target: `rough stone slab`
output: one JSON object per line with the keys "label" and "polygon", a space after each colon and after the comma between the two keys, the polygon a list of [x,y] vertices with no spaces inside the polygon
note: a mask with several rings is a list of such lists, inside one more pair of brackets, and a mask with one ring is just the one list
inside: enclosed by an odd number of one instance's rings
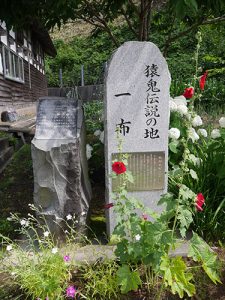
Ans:
{"label": "rough stone slab", "polygon": [[64,223],[62,219],[65,219],[68,214],[75,215],[79,220],[79,226],[84,226],[88,215],[90,199],[91,199],[91,188],[88,176],[88,171],[86,155],[85,130],[83,119],[83,113],[81,103],[73,99],[68,99],[60,98],[54,99],[48,98],[41,98],[38,108],[37,115],[37,128],[34,139],[32,141],[32,154],[34,178],[34,205],[42,207],[42,213],[46,218],[51,231],[57,236],[60,236],[60,230],[58,224],[62,226]]}

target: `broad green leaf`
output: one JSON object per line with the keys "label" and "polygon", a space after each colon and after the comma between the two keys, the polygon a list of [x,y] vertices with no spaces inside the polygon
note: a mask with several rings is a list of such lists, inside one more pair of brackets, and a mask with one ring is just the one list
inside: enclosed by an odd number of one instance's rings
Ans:
{"label": "broad green leaf", "polygon": [[126,293],[133,290],[137,290],[139,285],[141,285],[141,280],[138,272],[136,271],[131,271],[129,266],[128,265],[124,265],[120,267],[117,272],[117,282],[121,287],[121,292],[125,294]]}
{"label": "broad green leaf", "polygon": [[[195,194],[193,191],[186,186],[184,185],[183,184],[180,188],[179,193],[181,197],[181,200],[185,200],[194,199],[196,195]],[[182,201],[182,202],[186,203],[183,201]]]}
{"label": "broad green leaf", "polygon": [[189,297],[193,296],[195,293],[195,287],[190,281],[192,280],[193,276],[192,274],[187,272],[187,268],[184,262],[181,257],[170,258],[167,256],[163,256],[161,262],[160,269],[164,274],[163,273],[165,284],[166,286],[170,286],[171,290],[173,294],[178,293],[181,299],[182,298],[183,298],[185,292],[187,293]]}
{"label": "broad green leaf", "polygon": [[189,227],[192,222],[193,222],[192,213],[188,208],[187,206],[181,205],[180,204],[178,211],[178,219],[180,222],[180,232],[182,237],[184,238],[186,233],[186,231]]}
{"label": "broad green leaf", "polygon": [[192,257],[194,260],[202,263],[202,266],[206,273],[212,281],[216,284],[217,282],[221,283],[221,282],[217,273],[219,265],[218,261],[217,256],[212,250],[206,242],[195,233],[194,233],[192,239],[191,237],[188,255],[188,257]]}

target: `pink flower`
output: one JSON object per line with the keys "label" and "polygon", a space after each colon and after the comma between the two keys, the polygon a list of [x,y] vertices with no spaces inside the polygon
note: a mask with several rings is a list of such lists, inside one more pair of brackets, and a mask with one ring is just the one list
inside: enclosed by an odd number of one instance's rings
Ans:
{"label": "pink flower", "polygon": [[143,213],[142,216],[142,217],[145,221],[149,218],[148,217],[147,215]]}
{"label": "pink flower", "polygon": [[104,207],[106,209],[108,209],[114,206],[114,204],[112,203],[107,203],[109,204],[105,204]]}
{"label": "pink flower", "polygon": [[73,297],[71,298],[75,297],[76,292],[76,288],[73,286],[69,286],[66,290],[66,296],[69,297]]}
{"label": "pink flower", "polygon": [[197,194],[195,204],[197,210],[199,211],[203,211],[203,208],[202,207],[205,202],[205,201],[204,197],[202,193],[198,193],[200,194]]}
{"label": "pink flower", "polygon": [[185,88],[183,95],[185,98],[189,99],[193,97],[194,93],[194,88],[192,87],[188,87],[190,88]]}
{"label": "pink flower", "polygon": [[122,173],[126,172],[126,167],[124,163],[122,162],[114,162],[112,165],[112,169],[118,176],[118,174],[122,174]]}
{"label": "pink flower", "polygon": [[200,78],[199,82],[199,86],[201,90],[204,90],[204,88],[206,80],[208,73],[208,71],[206,71]]}
{"label": "pink flower", "polygon": [[71,261],[70,260],[70,256],[69,255],[65,255],[63,258],[65,262]]}

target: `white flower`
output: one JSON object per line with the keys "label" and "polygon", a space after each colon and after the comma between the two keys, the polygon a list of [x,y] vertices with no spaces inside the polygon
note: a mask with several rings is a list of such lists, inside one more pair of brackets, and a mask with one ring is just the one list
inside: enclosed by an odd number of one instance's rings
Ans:
{"label": "white flower", "polygon": [[172,100],[178,105],[183,105],[187,106],[187,102],[186,98],[182,95],[176,97]]}
{"label": "white flower", "polygon": [[207,137],[208,135],[207,131],[204,129],[198,129],[198,131],[197,131],[199,135],[202,135],[203,137]]}
{"label": "white flower", "polygon": [[17,273],[14,272],[12,272],[11,275],[13,276]]}
{"label": "white flower", "polygon": [[174,140],[178,140],[180,136],[180,130],[177,128],[171,128],[169,131],[169,137]]}
{"label": "white flower", "polygon": [[58,252],[58,248],[54,247],[56,248],[53,248],[51,252],[54,254],[56,254]]}
{"label": "white flower", "polygon": [[88,143],[86,146],[86,156],[88,160],[92,157],[91,156],[93,149]]}
{"label": "white flower", "polygon": [[72,219],[72,215],[70,214],[69,213],[66,217],[67,220],[71,220]]}
{"label": "white flower", "polygon": [[211,133],[211,138],[215,139],[221,137],[220,130],[218,129],[213,129]]}
{"label": "white flower", "polygon": [[140,233],[139,235],[138,233],[135,237],[135,240],[138,241],[141,239]]}
{"label": "white flower", "polygon": [[7,251],[11,251],[12,249],[12,245],[7,245],[6,249]]}
{"label": "white flower", "polygon": [[199,166],[202,160],[194,155],[193,154],[189,154],[188,159],[189,157],[189,159],[195,166]]}
{"label": "white flower", "polygon": [[192,126],[195,127],[201,126],[203,123],[201,117],[198,115],[194,117],[192,121]]}
{"label": "white flower", "polygon": [[186,106],[182,104],[183,105],[178,105],[177,108],[177,112],[182,116],[187,115],[188,111],[188,110],[187,106]]}
{"label": "white flower", "polygon": [[174,101],[170,100],[169,103],[169,108],[171,112],[173,111],[177,111],[177,105]]}
{"label": "white flower", "polygon": [[48,237],[50,233],[51,232],[48,231],[44,232],[44,237]]}
{"label": "white flower", "polygon": [[223,128],[225,128],[225,117],[221,117],[219,121],[220,126]]}
{"label": "white flower", "polygon": [[196,132],[194,128],[190,128],[188,131],[188,139],[189,137],[192,141],[193,142],[197,141],[199,138],[199,136]]}
{"label": "white flower", "polygon": [[82,213],[81,211],[81,216],[87,215],[85,214],[87,213],[83,211]]}
{"label": "white flower", "polygon": [[104,131],[102,131],[99,137],[99,139],[104,145]]}
{"label": "white flower", "polygon": [[12,221],[12,218],[11,217],[7,217],[8,222],[9,221]]}
{"label": "white flower", "polygon": [[78,224],[78,220],[75,220],[75,223]]}
{"label": "white flower", "polygon": [[100,136],[101,132],[101,130],[96,130],[94,133],[95,136]]}
{"label": "white flower", "polygon": [[23,218],[20,222],[21,225],[25,227],[27,227],[29,224],[30,223],[26,220],[24,219]]}

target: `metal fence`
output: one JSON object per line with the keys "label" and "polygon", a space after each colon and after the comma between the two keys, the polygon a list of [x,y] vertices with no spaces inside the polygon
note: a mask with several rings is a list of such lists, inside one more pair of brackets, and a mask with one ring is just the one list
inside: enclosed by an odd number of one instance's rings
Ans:
{"label": "metal fence", "polygon": [[96,100],[103,101],[104,97],[104,87],[103,83],[98,85],[92,85],[82,86],[59,88],[48,88],[48,96],[63,97],[74,98],[82,100],[84,102],[92,101]]}

